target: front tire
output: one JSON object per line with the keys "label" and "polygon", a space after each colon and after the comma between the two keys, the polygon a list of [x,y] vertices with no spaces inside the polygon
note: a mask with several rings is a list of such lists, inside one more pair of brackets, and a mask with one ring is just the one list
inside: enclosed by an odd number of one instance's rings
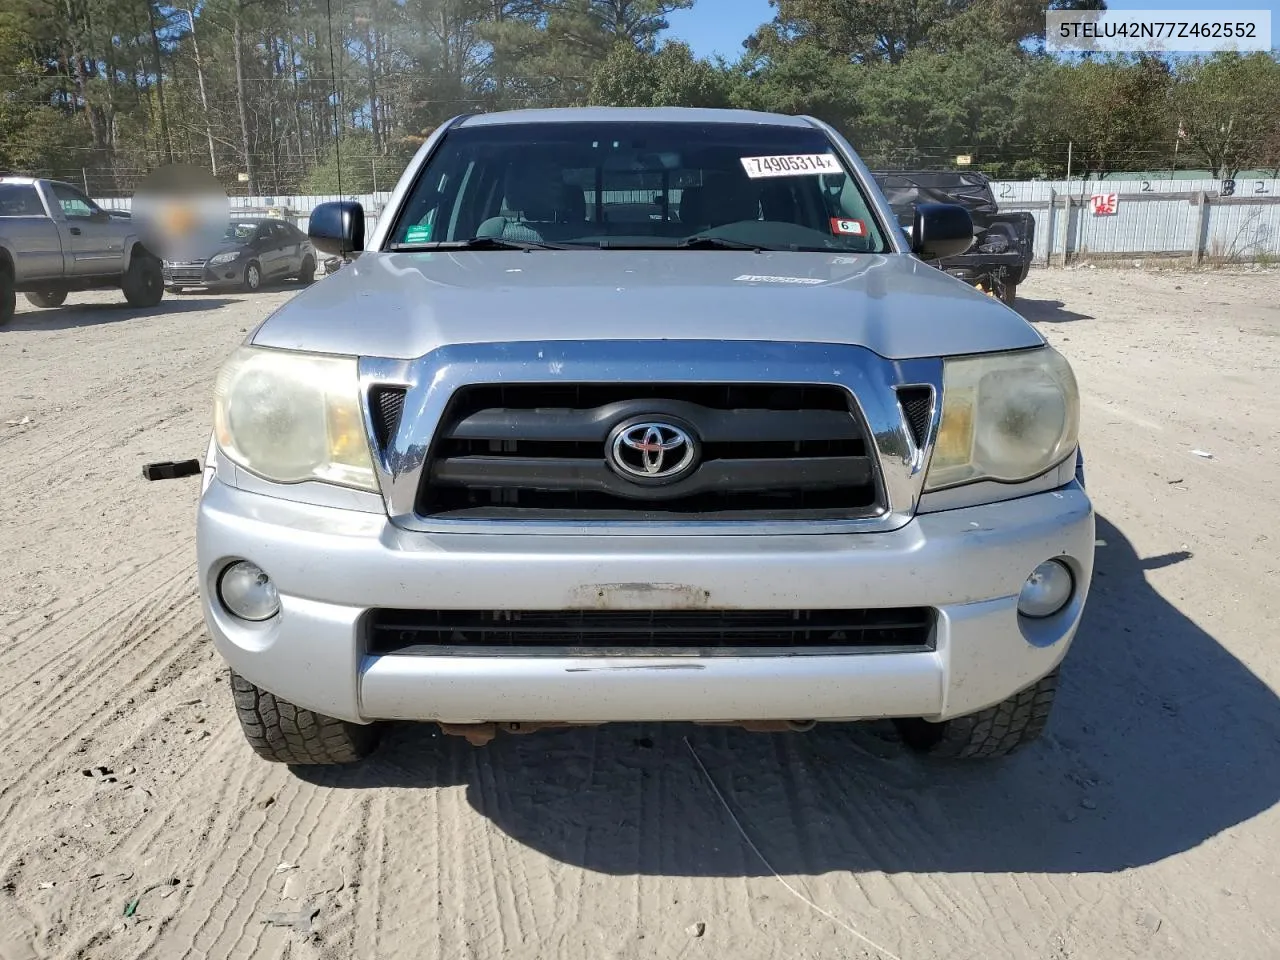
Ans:
{"label": "front tire", "polygon": [[299,283],[303,285],[309,285],[314,282],[315,277],[316,265],[315,261],[312,257],[306,256],[303,262],[297,278]]}
{"label": "front tire", "polygon": [[262,277],[260,265],[256,262],[251,262],[246,265],[244,275],[242,282],[242,288],[246,291],[251,292],[255,292],[260,289],[262,281]]}
{"label": "front tire", "polygon": [[15,315],[16,307],[16,293],[14,280],[4,264],[0,264],[0,328],[9,324]]}
{"label": "front tire", "polygon": [[29,292],[24,295],[32,305],[43,308],[55,308],[60,306],[66,301],[68,293],[66,290],[46,290],[48,291]]}
{"label": "front tire", "polygon": [[129,304],[136,307],[154,307],[161,302],[164,292],[163,268],[159,259],[144,251],[138,251],[132,258],[122,281],[121,288]]}
{"label": "front tire", "polygon": [[1058,673],[1056,668],[1052,673],[1006,700],[977,713],[936,723],[917,718],[899,719],[895,723],[904,742],[914,750],[936,757],[952,759],[987,758],[1005,756],[1035,740],[1044,732],[1057,689]]}
{"label": "front tire", "polygon": [[1014,282],[1004,282],[1000,299],[1006,305],[1012,307],[1016,301],[1018,283]]}
{"label": "front tire", "polygon": [[370,754],[377,745],[379,734],[378,726],[356,724],[316,713],[279,698],[232,672],[230,680],[237,715],[246,739],[257,754],[268,761],[296,765],[331,765],[357,762]]}

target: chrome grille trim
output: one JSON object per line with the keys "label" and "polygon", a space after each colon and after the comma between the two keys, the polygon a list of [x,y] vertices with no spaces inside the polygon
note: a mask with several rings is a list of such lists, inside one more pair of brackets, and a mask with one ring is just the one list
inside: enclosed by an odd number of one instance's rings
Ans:
{"label": "chrome grille trim", "polygon": [[[890,361],[858,346],[764,341],[636,341],[602,340],[450,345],[413,361],[361,358],[360,367],[366,429],[375,437],[375,413],[369,405],[369,391],[379,385],[406,388],[403,416],[385,449],[374,448],[375,465],[390,521],[404,530],[427,532],[484,533],[662,535],[719,535],[777,533],[841,533],[892,530],[905,525],[914,514],[921,492],[928,448],[917,445],[906,414],[897,401],[897,386],[930,385],[941,396],[942,362],[938,359]],[[870,432],[882,486],[883,510],[876,516],[850,519],[706,521],[690,520],[616,521],[572,521],[421,518],[414,509],[431,442],[453,392],[464,385],[495,383],[632,382],[641,377],[654,382],[816,384],[843,387],[851,393]],[[935,404],[929,438],[935,434],[941,405]]]}

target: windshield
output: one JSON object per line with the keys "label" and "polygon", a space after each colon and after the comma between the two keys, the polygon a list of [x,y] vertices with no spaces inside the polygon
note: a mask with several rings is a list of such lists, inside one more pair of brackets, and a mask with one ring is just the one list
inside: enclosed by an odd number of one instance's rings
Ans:
{"label": "windshield", "polygon": [[675,248],[692,237],[763,249],[882,252],[888,247],[858,184],[823,132],[815,128],[725,123],[605,123],[573,122],[465,126],[447,133],[412,192],[390,237],[392,248],[484,238],[600,249]]}
{"label": "windshield", "polygon": [[228,241],[245,241],[252,239],[258,226],[256,222],[248,221],[246,222],[234,222],[228,225],[227,229],[224,235],[224,239]]}

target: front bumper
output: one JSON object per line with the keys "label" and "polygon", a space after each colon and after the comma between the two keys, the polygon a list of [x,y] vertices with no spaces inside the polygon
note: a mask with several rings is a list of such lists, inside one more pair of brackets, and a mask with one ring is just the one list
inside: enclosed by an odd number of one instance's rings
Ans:
{"label": "front bumper", "polygon": [[[911,716],[941,719],[971,713],[1002,700],[1053,670],[1066,653],[1082,613],[1094,557],[1094,514],[1088,498],[1076,481],[1058,490],[988,506],[921,515],[894,532],[848,534],[617,537],[409,532],[392,525],[383,515],[301,504],[234,488],[211,476],[198,511],[198,557],[203,610],[217,648],[233,669],[253,683],[299,705],[346,720],[526,721],[533,722],[824,720]],[[934,649],[901,653],[765,656],[373,656],[366,654],[361,619],[370,608],[558,610],[597,607],[651,609],[686,601],[723,609],[802,609],[931,606],[937,611]],[[260,625],[234,619],[215,600],[217,578],[228,562],[243,557],[271,575],[281,595],[281,615]],[[1054,556],[1065,560],[1075,573],[1078,593],[1063,611],[1048,620],[1026,621],[1016,613],[1017,596],[1030,570]]]}
{"label": "front bumper", "polygon": [[237,284],[241,282],[243,277],[243,261],[238,259],[227,263],[213,265],[207,262],[164,262],[163,267],[164,283],[169,286],[202,286],[211,287]]}
{"label": "front bumper", "polygon": [[[1050,672],[1065,655],[1082,613],[1093,564],[1093,509],[1079,484],[999,504],[920,516],[901,529],[873,534],[597,538],[593,536],[433,534],[400,530],[381,515],[299,504],[233,488],[214,477],[201,500],[197,540],[202,604],[216,648],[241,676],[293,703],[351,721],[402,719],[453,722],[739,721],[743,719],[841,719],[963,716],[1004,699]],[[510,609],[655,608],[673,601],[730,609],[882,608],[927,605],[938,612],[933,649],[907,653],[717,657],[646,655],[642,657],[425,657],[365,654],[361,622],[369,608]],[[229,616],[215,598],[216,582],[226,563],[243,557],[273,576],[283,612],[267,623],[248,623]],[[1079,587],[1067,608],[1049,620],[1026,622],[1015,609],[1027,573],[1051,556],[1066,559]]]}

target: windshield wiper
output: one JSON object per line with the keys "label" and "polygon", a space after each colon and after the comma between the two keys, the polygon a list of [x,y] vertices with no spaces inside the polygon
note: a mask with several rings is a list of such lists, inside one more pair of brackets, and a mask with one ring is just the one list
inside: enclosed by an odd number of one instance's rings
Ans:
{"label": "windshield wiper", "polygon": [[390,249],[395,252],[406,252],[444,250],[527,250],[548,249],[559,250],[566,249],[565,245],[536,241],[517,240],[487,236],[485,237],[473,237],[467,240],[449,241],[406,242],[391,244]]}
{"label": "windshield wiper", "polygon": [[760,244],[708,236],[699,236],[695,235],[682,239],[675,244],[676,249],[715,249],[738,250],[751,250],[758,253],[763,252],[765,248]]}

